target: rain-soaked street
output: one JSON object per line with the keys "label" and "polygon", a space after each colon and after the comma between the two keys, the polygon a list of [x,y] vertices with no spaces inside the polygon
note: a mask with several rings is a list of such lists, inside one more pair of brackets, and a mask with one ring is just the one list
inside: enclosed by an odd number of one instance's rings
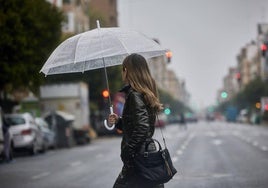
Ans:
{"label": "rain-soaked street", "polygon": [[[168,147],[171,153],[175,165],[178,171],[173,180],[165,185],[166,188],[248,188],[266,188],[268,184],[268,128],[263,126],[254,126],[221,122],[201,122],[194,124],[189,124],[187,131],[175,124],[168,125],[164,131]],[[102,137],[93,141],[89,145],[78,147],[74,147],[70,149],[52,150],[46,153],[31,157],[21,154],[11,164],[0,164],[0,180],[1,188],[56,188],[60,187],[69,188],[111,188],[113,183],[119,172],[122,165],[119,156],[120,137]],[[156,130],[155,137],[161,138],[160,130]]]}

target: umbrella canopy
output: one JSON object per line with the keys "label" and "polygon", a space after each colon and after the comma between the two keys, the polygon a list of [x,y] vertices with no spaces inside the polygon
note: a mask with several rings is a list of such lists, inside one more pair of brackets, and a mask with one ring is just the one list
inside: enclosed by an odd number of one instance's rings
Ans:
{"label": "umbrella canopy", "polygon": [[164,55],[167,49],[162,48],[159,44],[150,38],[147,37],[141,33],[134,31],[126,30],[116,27],[111,28],[99,28],[88,31],[74,36],[66,40],[57,47],[48,59],[40,71],[47,75],[80,72],[106,67],[117,65],[121,64],[124,58],[128,55],[133,53],[137,53],[143,56],[147,59],[153,57]]}

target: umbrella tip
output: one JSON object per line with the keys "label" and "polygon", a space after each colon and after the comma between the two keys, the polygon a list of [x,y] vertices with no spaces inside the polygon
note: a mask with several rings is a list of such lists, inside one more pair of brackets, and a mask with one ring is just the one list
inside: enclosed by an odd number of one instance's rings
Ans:
{"label": "umbrella tip", "polygon": [[99,28],[100,30],[100,25],[99,20],[96,20],[98,30]]}

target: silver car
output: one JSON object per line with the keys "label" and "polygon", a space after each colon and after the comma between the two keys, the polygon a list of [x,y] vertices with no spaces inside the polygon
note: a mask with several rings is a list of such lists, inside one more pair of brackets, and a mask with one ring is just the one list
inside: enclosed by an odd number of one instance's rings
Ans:
{"label": "silver car", "polygon": [[39,151],[45,151],[45,145],[43,141],[42,132],[40,127],[36,124],[34,119],[32,115],[29,113],[24,113],[22,114],[11,114],[5,115],[5,118],[7,122],[10,126],[9,130],[12,136],[12,140],[14,149],[26,149],[33,155],[34,155]]}

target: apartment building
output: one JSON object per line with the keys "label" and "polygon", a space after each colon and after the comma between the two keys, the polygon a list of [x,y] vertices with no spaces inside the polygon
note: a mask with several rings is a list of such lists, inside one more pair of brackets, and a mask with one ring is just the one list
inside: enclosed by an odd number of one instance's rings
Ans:
{"label": "apartment building", "polygon": [[62,24],[62,29],[63,33],[71,34],[75,34],[87,31],[90,29],[89,26],[89,18],[88,14],[89,8],[89,1],[87,0],[46,0],[63,11],[64,15],[64,21]]}
{"label": "apartment building", "polygon": [[[261,51],[261,44],[262,44],[266,41],[268,41],[268,24],[264,23],[260,24],[258,24],[258,33],[256,41],[252,41],[251,43],[245,45],[241,50],[237,56],[237,67],[233,68],[230,68],[229,72],[227,76],[223,78],[223,88],[218,92],[217,97],[218,101],[222,101],[221,96],[222,91],[224,91],[228,92],[229,97],[231,97],[240,90],[244,88],[248,83],[258,77],[260,77],[264,80],[268,80],[268,56],[267,54],[264,58]],[[239,79],[236,75],[236,80],[238,81],[238,85],[237,86],[233,85],[231,81],[232,77],[232,74],[234,74],[232,69],[236,69],[237,74],[239,74]]]}
{"label": "apartment building", "polygon": [[96,19],[100,20],[101,24],[101,26],[110,27],[116,27],[118,26],[118,22],[117,17],[118,16],[117,9],[117,0],[90,0],[89,2],[89,6],[91,26],[92,28],[96,28]]}

